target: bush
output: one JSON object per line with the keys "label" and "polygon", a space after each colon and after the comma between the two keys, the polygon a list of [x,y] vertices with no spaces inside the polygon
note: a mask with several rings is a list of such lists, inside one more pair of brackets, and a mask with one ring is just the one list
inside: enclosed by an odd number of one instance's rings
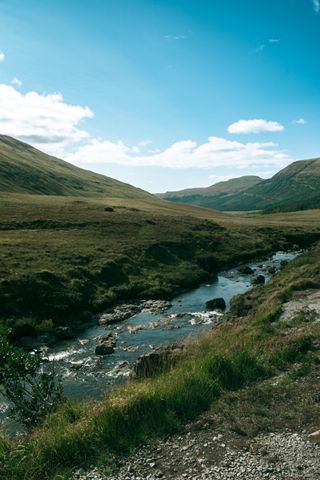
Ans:
{"label": "bush", "polygon": [[0,388],[11,404],[9,415],[14,419],[23,424],[29,430],[36,426],[45,416],[56,408],[63,400],[61,381],[56,376],[53,368],[48,367],[46,372],[41,369],[42,360],[40,354],[31,354],[11,345],[5,339],[0,339]]}

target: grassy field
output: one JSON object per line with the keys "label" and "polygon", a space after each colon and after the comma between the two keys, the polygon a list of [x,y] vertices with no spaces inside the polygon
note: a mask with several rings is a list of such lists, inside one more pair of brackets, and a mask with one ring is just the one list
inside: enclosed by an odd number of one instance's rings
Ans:
{"label": "grassy field", "polygon": [[[320,246],[318,245],[286,266],[266,287],[259,287],[235,299],[227,321],[190,345],[184,358],[174,368],[153,378],[132,382],[119,388],[99,403],[67,404],[48,418],[42,426],[27,438],[14,441],[2,439],[0,450],[0,459],[2,463],[2,479],[50,479],[67,478],[73,467],[100,464],[112,470],[116,457],[130,452],[137,446],[154,438],[177,431],[186,422],[209,409],[230,428],[240,429],[248,434],[268,428],[267,412],[272,410],[271,421],[275,422],[272,428],[284,427],[286,419],[302,428],[310,421],[306,407],[298,401],[289,413],[287,399],[294,393],[301,391],[303,380],[304,398],[309,390],[310,396],[314,395],[314,376],[319,363],[320,328],[318,322],[313,322],[307,317],[300,315],[291,324],[278,320],[283,310],[283,303],[289,300],[296,291],[320,288]],[[313,421],[317,423],[320,417],[319,407],[312,405]],[[282,378],[274,390],[267,379]],[[270,398],[279,399],[274,410]]]}
{"label": "grassy field", "polygon": [[53,331],[56,325],[78,325],[87,322],[95,312],[104,310],[116,302],[142,298],[167,298],[207,280],[227,265],[235,264],[271,251],[296,245],[307,245],[320,236],[320,210],[295,214],[262,216],[254,215],[225,214],[186,205],[176,205],[151,198],[146,200],[128,200],[113,198],[95,198],[6,194],[0,194],[0,230],[1,238],[0,253],[1,257],[0,270],[0,325],[3,333],[10,332],[14,340]]}

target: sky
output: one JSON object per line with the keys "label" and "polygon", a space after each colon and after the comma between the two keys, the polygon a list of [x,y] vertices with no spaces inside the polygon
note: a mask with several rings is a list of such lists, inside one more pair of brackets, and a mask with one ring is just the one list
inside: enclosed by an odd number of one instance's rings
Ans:
{"label": "sky", "polygon": [[161,192],[208,185],[243,175],[258,175],[266,179],[294,160],[320,156],[320,65],[319,56],[320,34],[320,0],[44,0],[0,0],[0,134],[10,135],[83,168],[99,172],[153,192]]}

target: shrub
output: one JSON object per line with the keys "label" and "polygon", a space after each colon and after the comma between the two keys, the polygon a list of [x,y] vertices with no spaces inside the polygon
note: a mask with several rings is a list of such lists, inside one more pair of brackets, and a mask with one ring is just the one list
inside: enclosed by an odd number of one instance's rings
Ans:
{"label": "shrub", "polygon": [[56,408],[63,400],[61,381],[55,375],[54,369],[49,367],[44,372],[41,368],[42,361],[40,354],[31,354],[11,345],[5,339],[0,339],[0,388],[11,404],[9,415],[16,420],[24,425],[29,430],[36,426],[45,416]]}

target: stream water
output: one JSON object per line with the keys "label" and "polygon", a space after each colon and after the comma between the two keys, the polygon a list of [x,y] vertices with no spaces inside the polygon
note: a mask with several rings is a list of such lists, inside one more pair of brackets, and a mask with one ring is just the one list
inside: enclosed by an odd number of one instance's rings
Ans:
{"label": "stream water", "polygon": [[[267,282],[272,275],[267,271],[273,266],[277,272],[283,261],[290,261],[296,256],[297,252],[279,252],[259,262],[252,262],[248,264],[255,272],[250,275],[242,274],[235,268],[220,273],[212,283],[203,285],[196,289],[172,299],[171,306],[161,313],[152,313],[148,311],[142,311],[123,321],[109,326],[96,325],[83,332],[77,337],[67,341],[62,341],[54,347],[45,349],[45,353],[50,361],[54,361],[56,372],[62,375],[65,396],[75,399],[81,399],[90,398],[99,399],[113,384],[122,382],[128,378],[132,365],[140,355],[150,351],[159,345],[179,342],[189,336],[193,336],[213,327],[216,319],[223,314],[217,311],[206,312],[206,301],[223,296],[229,309],[231,298],[252,288],[252,277],[263,274]],[[100,342],[99,337],[106,335],[110,332],[116,340],[115,352],[111,355],[99,356],[95,355],[95,348]],[[12,433],[18,427],[6,417],[7,406],[4,398],[0,396],[0,427],[4,430]]]}

